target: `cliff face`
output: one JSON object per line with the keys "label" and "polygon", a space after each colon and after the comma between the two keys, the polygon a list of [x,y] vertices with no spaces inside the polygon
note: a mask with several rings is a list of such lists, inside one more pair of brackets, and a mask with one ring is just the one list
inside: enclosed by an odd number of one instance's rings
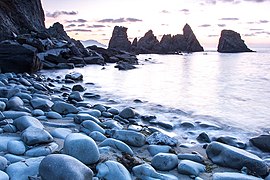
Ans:
{"label": "cliff face", "polygon": [[0,40],[10,39],[13,35],[13,33],[17,34],[28,33],[31,31],[38,32],[44,31],[45,30],[45,26],[44,21],[45,21],[44,12],[42,8],[42,5],[40,0],[1,0],[0,3]]}
{"label": "cliff face", "polygon": [[230,53],[247,52],[253,52],[252,50],[247,47],[247,46],[241,38],[240,34],[234,31],[230,30],[222,30],[220,39],[219,40],[218,48],[218,52],[223,53]]}

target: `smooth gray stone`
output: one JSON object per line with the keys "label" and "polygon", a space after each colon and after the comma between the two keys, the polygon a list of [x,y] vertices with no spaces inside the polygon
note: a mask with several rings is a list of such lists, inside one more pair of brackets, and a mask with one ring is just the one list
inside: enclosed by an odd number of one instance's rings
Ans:
{"label": "smooth gray stone", "polygon": [[118,115],[119,114],[119,110],[115,108],[110,108],[106,111],[114,115]]}
{"label": "smooth gray stone", "polygon": [[111,129],[120,130],[124,128],[123,125],[122,125],[118,122],[114,120],[110,120],[103,122],[103,126],[104,125],[109,128]]}
{"label": "smooth gray stone", "polygon": [[246,148],[246,144],[245,143],[238,140],[237,138],[229,136],[223,136],[219,137],[215,140],[218,142],[219,142],[232,146],[242,149],[245,149]]}
{"label": "smooth gray stone", "polygon": [[12,154],[19,155],[23,155],[25,153],[26,149],[25,145],[22,141],[12,140],[8,142],[7,145],[7,151]]}
{"label": "smooth gray stone", "polygon": [[6,158],[2,156],[0,156],[0,170],[4,171],[6,169],[8,162]]}
{"label": "smooth gray stone", "polygon": [[53,136],[53,137],[63,139],[65,139],[67,135],[71,134],[72,132],[72,130],[67,128],[56,128],[54,129],[49,133]]}
{"label": "smooth gray stone", "polygon": [[207,133],[205,132],[203,132],[199,134],[197,138],[196,138],[198,142],[203,143],[210,143],[211,141]]}
{"label": "smooth gray stone", "polygon": [[199,163],[203,164],[205,163],[204,161],[204,157],[202,155],[198,154],[178,154],[178,159],[183,160],[189,160]]}
{"label": "smooth gray stone", "polygon": [[88,114],[97,118],[101,116],[101,112],[99,110],[93,109],[87,109],[89,110],[85,110],[78,112],[84,114]]}
{"label": "smooth gray stone", "polygon": [[0,171],[0,180],[9,180],[9,178],[8,173],[7,175],[4,171]]}
{"label": "smooth gray stone", "polygon": [[102,112],[102,116],[106,118],[112,118],[114,115],[108,112]]}
{"label": "smooth gray stone", "polygon": [[111,138],[108,138],[106,139],[98,145],[101,147],[109,146],[114,148],[122,152],[129,153],[127,154],[133,155],[134,153],[130,147],[128,145],[121,141]]}
{"label": "smooth gray stone", "polygon": [[143,164],[133,167],[132,170],[135,176],[140,179],[145,180],[177,180],[179,179],[175,176],[171,175],[163,174],[156,172],[156,171],[151,165],[144,163],[146,164]]}
{"label": "smooth gray stone", "polygon": [[260,136],[252,138],[249,140],[252,144],[261,150],[266,152],[270,152],[270,144],[269,146],[270,140],[270,135],[260,135]]}
{"label": "smooth gray stone", "polygon": [[191,175],[197,176],[201,173],[205,172],[205,170],[206,170],[204,165],[193,161],[187,160],[182,160],[178,165],[177,169],[180,174]]}
{"label": "smooth gray stone", "polygon": [[21,116],[23,117],[16,118],[14,121],[14,125],[21,131],[25,130],[26,129],[31,126],[38,128],[43,129],[44,127],[40,122],[39,120],[33,117],[29,116]]}
{"label": "smooth gray stone", "polygon": [[45,114],[43,110],[39,109],[34,109],[36,110],[33,110],[31,114],[33,115],[31,116],[36,116],[36,117],[40,116],[44,116]]}
{"label": "smooth gray stone", "polygon": [[75,123],[80,124],[84,121],[89,120],[96,122],[99,122],[99,120],[95,117],[89,114],[85,113],[83,113],[79,112],[76,116],[75,114],[74,121]]}
{"label": "smooth gray stone", "polygon": [[0,111],[4,111],[6,107],[6,103],[1,101],[0,102]]}
{"label": "smooth gray stone", "polygon": [[147,136],[146,142],[151,145],[163,145],[176,146],[178,142],[178,140],[174,138],[168,136],[160,132],[156,132],[152,134],[148,137]]}
{"label": "smooth gray stone", "polygon": [[25,157],[12,154],[5,154],[4,156],[11,164],[21,161],[25,160]]}
{"label": "smooth gray stone", "polygon": [[149,145],[147,149],[148,149],[148,150],[152,157],[153,156],[154,156],[159,153],[169,153],[169,152],[172,148],[170,146],[164,145]]}
{"label": "smooth gray stone", "polygon": [[231,146],[217,142],[211,142],[213,143],[209,144],[206,150],[207,155],[209,159],[213,161],[213,163],[214,163],[221,166],[232,168],[240,170],[244,167],[248,168],[251,171],[260,176],[265,176],[268,172],[268,168],[265,162],[262,161],[259,157],[244,150]]}
{"label": "smooth gray stone", "polygon": [[38,98],[35,98],[30,101],[31,105],[34,109],[40,109],[44,111],[49,111],[53,105],[54,103],[48,99],[45,99],[37,97]]}
{"label": "smooth gray stone", "polygon": [[145,145],[146,139],[146,137],[141,133],[133,131],[127,130],[112,130],[112,138],[114,138],[124,142],[129,145],[137,147],[143,147],[141,146]]}
{"label": "smooth gray stone", "polygon": [[105,130],[96,123],[94,121],[90,120],[86,120],[82,122],[80,126],[80,131],[85,132],[83,133],[89,134],[94,131],[97,131],[103,134],[105,134]]}
{"label": "smooth gray stone", "polygon": [[8,102],[7,101],[6,106],[7,110],[19,110],[24,104],[21,98],[20,98],[16,96],[15,96],[11,98],[10,98]]}
{"label": "smooth gray stone", "polygon": [[5,118],[4,114],[0,111],[0,121],[4,120]]}
{"label": "smooth gray stone", "polygon": [[74,128],[77,126],[73,123],[65,122],[63,121],[62,123],[58,122],[44,122],[42,123],[46,126],[58,128]]}
{"label": "smooth gray stone", "polygon": [[63,154],[51,154],[53,155],[49,155],[43,159],[39,167],[39,173],[42,179],[45,180],[91,180],[93,176],[93,173],[91,169],[75,158],[71,156]]}
{"label": "smooth gray stone", "polygon": [[151,161],[151,165],[156,169],[162,171],[168,171],[172,170],[177,167],[178,163],[178,159],[177,155],[168,153],[157,153],[159,154],[155,155]]}
{"label": "smooth gray stone", "polygon": [[98,170],[97,177],[98,177],[102,179],[111,180],[132,180],[131,176],[128,170],[121,164],[117,162],[113,161],[106,161],[106,162],[98,164],[96,167],[97,172]]}
{"label": "smooth gray stone", "polygon": [[21,78],[20,77],[18,81],[23,85],[26,86],[31,86],[32,84],[26,79],[22,77]]}
{"label": "smooth gray stone", "polygon": [[50,111],[46,113],[45,114],[48,119],[62,119],[62,117],[59,113],[52,111]]}
{"label": "smooth gray stone", "polygon": [[20,140],[20,136],[17,134],[8,135],[6,134],[0,134],[0,152],[3,151],[7,151],[7,145],[9,141],[14,140]]}
{"label": "smooth gray stone", "polygon": [[32,97],[30,94],[21,92],[14,95],[17,96],[21,98],[22,100],[26,100],[31,101]]}
{"label": "smooth gray stone", "polygon": [[7,167],[6,172],[12,180],[29,180],[28,177],[29,176],[36,176],[38,173],[40,163],[44,157],[36,157],[38,158],[33,158],[25,159],[25,161],[23,161],[17,162],[12,164]]}
{"label": "smooth gray stone", "polygon": [[213,180],[263,180],[262,178],[258,178],[253,176],[248,175],[234,172],[225,172],[221,173],[214,173],[213,176]]}
{"label": "smooth gray stone", "polygon": [[58,144],[57,144],[53,142],[45,145],[36,146],[33,148],[26,151],[25,154],[27,156],[33,157],[46,156],[53,153],[57,150],[58,146]]}
{"label": "smooth gray stone", "polygon": [[21,133],[21,137],[23,142],[28,145],[30,146],[38,144],[49,143],[53,141],[53,138],[46,130],[34,127],[35,126],[30,126]]}
{"label": "smooth gray stone", "polygon": [[98,131],[94,131],[90,133],[89,136],[95,141],[100,141],[98,142],[104,141],[107,137],[105,135]]}
{"label": "smooth gray stone", "polygon": [[136,113],[135,112],[132,108],[126,108],[122,110],[119,114],[119,116],[125,119],[132,118],[134,118]]}
{"label": "smooth gray stone", "polygon": [[78,102],[85,100],[84,99],[80,94],[78,91],[75,91],[71,92],[68,98],[68,100],[74,100]]}
{"label": "smooth gray stone", "polygon": [[83,75],[81,73],[75,72],[71,72],[73,73],[67,74],[65,75],[65,79],[71,79],[75,81],[82,81],[83,79]]}
{"label": "smooth gray stone", "polygon": [[43,84],[41,83],[39,83],[35,82],[34,84],[33,82],[33,87],[38,90],[43,91],[47,91],[47,90]]}
{"label": "smooth gray stone", "polygon": [[91,164],[96,163],[99,159],[100,156],[98,148],[94,140],[91,138],[85,135],[78,133],[71,133],[65,138],[64,145],[63,149],[64,153],[74,157],[79,160],[85,164]]}
{"label": "smooth gray stone", "polygon": [[52,110],[58,112],[58,113],[63,115],[72,114],[77,114],[79,112],[77,108],[74,105],[59,101],[57,101],[57,103],[56,101],[52,107]]}
{"label": "smooth gray stone", "polygon": [[100,104],[95,104],[93,107],[93,109],[99,110],[101,113],[106,111],[107,110],[105,106]]}
{"label": "smooth gray stone", "polygon": [[86,90],[86,88],[79,84],[77,84],[72,87],[72,91],[77,91],[82,92]]}
{"label": "smooth gray stone", "polygon": [[13,125],[11,124],[7,124],[2,127],[4,132],[9,133],[16,133],[17,132],[17,128]]}
{"label": "smooth gray stone", "polygon": [[30,116],[30,113],[17,111],[4,111],[3,113],[7,120],[8,119],[14,119],[24,116]]}
{"label": "smooth gray stone", "polygon": [[194,128],[195,126],[192,122],[186,121],[182,121],[180,125],[181,127],[186,128]]}

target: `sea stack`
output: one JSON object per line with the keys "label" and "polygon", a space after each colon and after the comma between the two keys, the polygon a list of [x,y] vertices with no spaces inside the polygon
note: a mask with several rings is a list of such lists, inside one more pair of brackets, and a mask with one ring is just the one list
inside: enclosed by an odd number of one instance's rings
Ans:
{"label": "sea stack", "polygon": [[128,39],[127,30],[127,28],[122,26],[115,26],[113,31],[112,36],[109,42],[109,49],[113,49],[129,51],[131,47],[131,43]]}
{"label": "sea stack", "polygon": [[186,51],[189,52],[199,52],[204,51],[203,47],[200,44],[196,37],[191,28],[188,24],[186,24],[183,29],[183,34],[187,43],[187,47]]}
{"label": "sea stack", "polygon": [[222,30],[221,35],[219,40],[218,49],[217,51],[221,53],[232,53],[249,52],[253,52],[252,50],[247,47],[247,46],[241,38],[240,34],[234,31],[230,30]]}

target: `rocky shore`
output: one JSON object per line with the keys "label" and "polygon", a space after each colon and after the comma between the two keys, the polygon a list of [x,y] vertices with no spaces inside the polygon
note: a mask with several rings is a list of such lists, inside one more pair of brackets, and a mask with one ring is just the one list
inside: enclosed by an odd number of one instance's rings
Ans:
{"label": "rocky shore", "polygon": [[[6,180],[11,179],[17,180],[38,179],[106,179],[110,180],[147,179],[169,179],[173,180],[180,179],[212,179],[216,180],[231,179],[255,180],[264,178],[269,180],[269,135],[262,135],[251,139],[247,142],[243,142],[234,137],[226,136],[210,137],[207,132],[211,129],[221,130],[221,127],[202,122],[198,124],[205,131],[197,136],[192,143],[185,143],[184,138],[177,136],[171,136],[166,133],[175,128],[170,122],[159,121],[154,114],[141,113],[132,107],[115,108],[114,103],[107,105],[99,95],[86,88],[87,83],[83,81],[83,74],[73,72],[61,77],[47,77],[35,74],[31,75],[26,73],[20,74],[10,73],[0,74],[0,139],[0,179]],[[182,121],[179,130],[188,130],[192,133],[196,125],[186,121]],[[90,99],[95,99],[96,104],[90,104]]]}

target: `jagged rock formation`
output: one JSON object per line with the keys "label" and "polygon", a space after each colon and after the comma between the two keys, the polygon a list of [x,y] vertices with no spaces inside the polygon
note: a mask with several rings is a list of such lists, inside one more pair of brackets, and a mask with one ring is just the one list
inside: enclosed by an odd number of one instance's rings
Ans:
{"label": "jagged rock formation", "polygon": [[196,37],[191,28],[188,24],[186,24],[183,29],[183,34],[185,38],[187,44],[187,48],[186,51],[189,52],[199,52],[204,51],[203,47],[200,44]]}
{"label": "jagged rock formation", "polygon": [[234,31],[230,30],[222,30],[220,39],[219,40],[218,49],[217,51],[221,53],[231,53],[248,52],[253,52],[252,50],[247,47],[247,46],[241,38],[240,34]]}
{"label": "jagged rock formation", "polygon": [[139,54],[155,53],[156,54],[171,54],[183,52],[199,52],[204,50],[200,44],[192,30],[188,24],[186,24],[183,29],[183,34],[178,34],[173,36],[169,34],[163,36],[160,42],[158,40],[151,29],[143,37],[138,40],[135,38],[131,45],[128,40],[127,33],[126,34],[127,28],[115,26],[114,30],[113,35],[110,41],[109,48],[114,48],[119,50],[123,50],[134,53]]}
{"label": "jagged rock formation", "polygon": [[131,43],[128,39],[127,32],[127,28],[125,27],[119,26],[115,26],[113,31],[112,36],[109,42],[109,49],[115,49],[129,51],[131,47]]}
{"label": "jagged rock formation", "polygon": [[45,21],[44,12],[42,8],[41,1],[39,0],[1,0],[0,3],[0,40],[4,40],[9,39],[13,37],[13,33],[17,34],[28,33],[32,31],[35,32],[40,32],[45,30],[45,26],[44,21]]}

